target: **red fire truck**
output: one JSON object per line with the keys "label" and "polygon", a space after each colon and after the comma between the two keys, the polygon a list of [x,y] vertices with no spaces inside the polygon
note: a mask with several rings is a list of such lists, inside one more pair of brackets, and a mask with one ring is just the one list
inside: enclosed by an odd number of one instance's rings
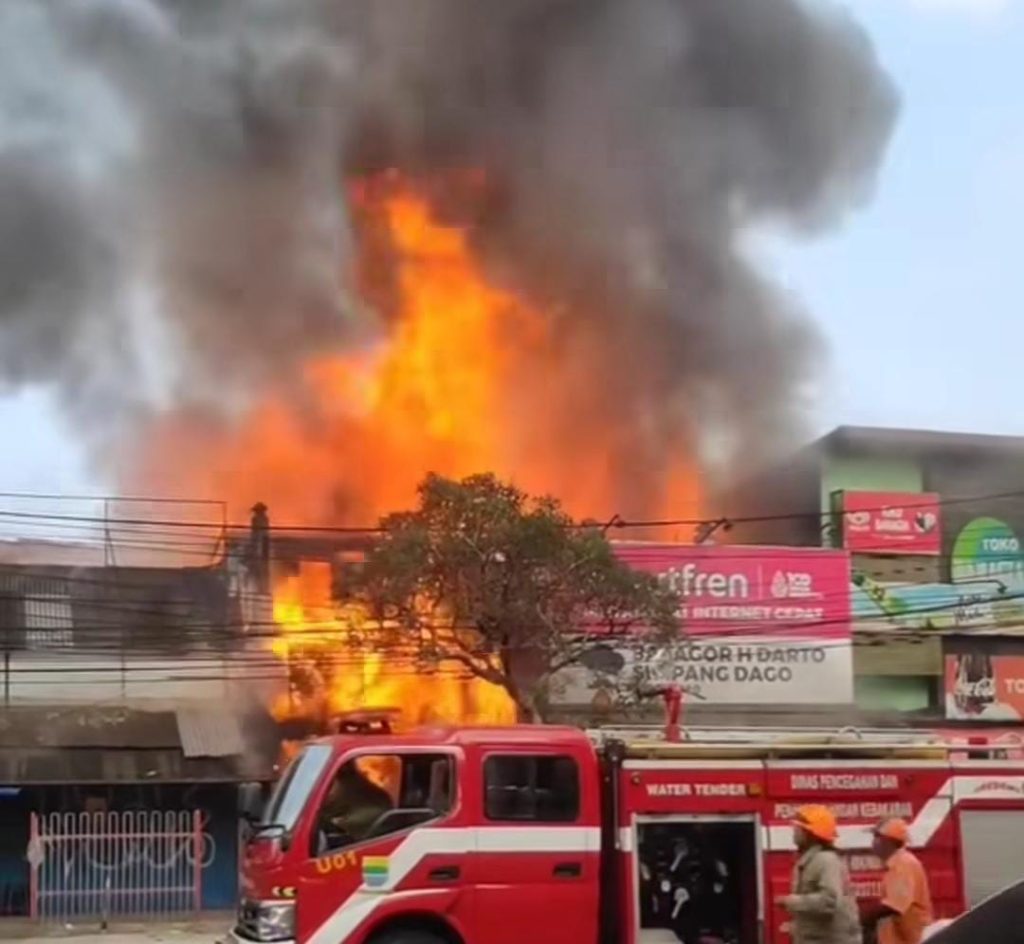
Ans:
{"label": "red fire truck", "polygon": [[870,826],[884,817],[900,816],[911,822],[912,842],[928,871],[938,913],[951,917],[1024,873],[1024,759],[984,744],[956,745],[932,734],[868,732],[689,730],[679,740],[636,728],[587,733],[568,727],[433,728],[397,737],[383,732],[333,736],[307,743],[290,764],[269,798],[247,847],[235,941],[310,944],[661,944],[781,944],[789,939],[776,899],[787,892],[795,853],[790,821],[797,807],[810,802],[833,806],[841,824],[840,849],[846,853],[860,898],[877,896],[879,863],[870,853]]}

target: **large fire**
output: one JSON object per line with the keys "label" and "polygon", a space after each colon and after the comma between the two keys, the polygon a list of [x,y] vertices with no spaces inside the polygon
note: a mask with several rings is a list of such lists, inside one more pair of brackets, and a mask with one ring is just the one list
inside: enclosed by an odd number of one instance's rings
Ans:
{"label": "large fire", "polygon": [[[439,470],[454,476],[511,465],[507,423],[500,422],[514,373],[541,360],[547,339],[542,318],[511,295],[490,285],[476,267],[464,231],[437,223],[425,201],[404,187],[391,188],[379,204],[377,186],[362,186],[357,202],[371,224],[384,225],[397,265],[393,278],[400,307],[386,346],[362,357],[330,356],[310,365],[308,378],[319,404],[335,405],[346,442],[329,444],[320,459],[330,471],[340,452],[362,458],[348,467],[346,480],[359,497],[360,514],[373,517],[410,504],[424,471]],[[424,670],[413,652],[400,654],[375,648],[361,613],[336,609],[330,598],[330,570],[324,565],[307,564],[298,574],[285,577],[274,588],[274,619],[283,632],[275,650],[298,672],[315,671],[310,691],[326,692],[308,705],[293,687],[278,713],[342,712],[355,708],[399,709],[401,720],[408,722],[450,721],[506,723],[516,720],[516,707],[503,689],[466,675],[460,667],[442,664]],[[284,462],[309,446],[290,413],[272,411],[275,435],[267,439],[283,449]]]}
{"label": "large fire", "polygon": [[[628,430],[617,428],[607,413],[607,389],[617,353],[604,351],[596,332],[566,323],[558,311],[532,302],[483,266],[466,225],[450,222],[434,210],[428,197],[400,178],[385,175],[360,184],[352,199],[363,262],[358,281],[367,306],[379,314],[382,323],[375,342],[357,350],[329,351],[307,363],[288,397],[272,392],[250,408],[242,424],[208,430],[191,415],[173,414],[155,431],[141,476],[146,483],[163,483],[170,494],[188,469],[188,496],[233,497],[232,517],[238,520],[255,500],[268,502],[276,525],[374,525],[379,515],[412,505],[417,484],[429,470],[456,478],[489,470],[535,494],[554,494],[577,516],[608,520],[616,513],[699,517],[699,489],[690,454],[680,455],[675,467],[665,469],[663,431],[650,432],[641,408]],[[644,451],[645,436],[659,439],[657,468]],[[631,490],[634,507],[621,507],[622,492]]]}
{"label": "large fire", "polygon": [[292,574],[279,580],[274,589],[274,619],[281,631],[272,648],[290,666],[293,683],[289,692],[279,698],[273,713],[281,718],[297,715],[322,719],[358,709],[394,711],[400,724],[424,724],[461,721],[511,724],[516,718],[516,708],[503,689],[466,675],[458,666],[445,664],[424,666],[417,646],[381,645],[380,633],[357,607],[339,607],[331,598],[332,570],[327,563],[305,562]]}
{"label": "large fire", "polygon": [[[622,467],[643,463],[642,455],[620,460],[629,447],[600,411],[600,362],[586,336],[564,337],[557,312],[533,304],[486,269],[465,226],[443,219],[426,194],[392,174],[361,182],[352,197],[361,252],[360,289],[369,306],[382,316],[382,341],[358,352],[327,353],[306,365],[301,409],[294,398],[272,397],[256,405],[238,433],[207,443],[192,465],[208,471],[208,492],[269,503],[274,524],[373,524],[381,514],[412,506],[418,484],[429,470],[454,477],[490,470],[533,493],[555,494],[575,515],[612,518],[622,486]],[[275,650],[321,694],[313,699],[297,689],[277,710],[292,715],[367,707],[400,708],[405,721],[450,720],[505,723],[516,714],[506,693],[443,664],[425,672],[422,665],[368,648],[359,613],[339,611],[331,600],[328,566],[307,565],[298,572],[278,576],[274,590],[274,618],[281,634]],[[645,496],[646,507],[678,517],[697,515],[697,491],[692,466],[683,460],[676,469],[658,470],[658,494]],[[180,468],[195,431],[164,428],[157,437],[165,449],[156,460],[166,468]]]}

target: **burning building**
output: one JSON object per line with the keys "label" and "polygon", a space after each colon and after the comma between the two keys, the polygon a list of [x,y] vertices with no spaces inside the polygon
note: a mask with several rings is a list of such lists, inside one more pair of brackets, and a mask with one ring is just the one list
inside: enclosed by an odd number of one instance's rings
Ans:
{"label": "burning building", "polygon": [[[0,111],[20,133],[0,142],[0,262],[5,274],[0,365],[14,382],[52,384],[106,474],[154,492],[230,497],[237,518],[258,499],[269,503],[279,524],[365,527],[383,512],[409,504],[424,473],[496,472],[531,491],[557,494],[577,516],[695,518],[707,504],[705,481],[783,448],[798,429],[821,347],[812,325],[750,260],[743,240],[759,227],[780,224],[808,231],[833,222],[867,195],[894,119],[894,96],[861,29],[834,5],[796,0],[647,0],[642,4],[597,0],[372,0],[354,5],[328,0],[112,0],[48,6],[14,0],[4,6],[2,35],[46,67],[19,70],[17,57],[1,57]],[[277,577],[276,624],[322,635],[327,579],[311,565]],[[19,100],[42,102],[29,119]]]}
{"label": "burning building", "polygon": [[[514,723],[517,708],[504,690],[467,674],[460,666],[429,654],[421,645],[406,643],[367,616],[359,607],[337,603],[337,587],[361,564],[375,537],[369,534],[345,534],[274,530],[267,562],[250,553],[255,535],[232,542],[229,553],[240,561],[243,578],[235,587],[242,614],[243,634],[266,640],[285,668],[270,710],[280,723],[286,740],[298,740],[310,734],[332,730],[345,715],[361,709],[390,715],[393,728],[464,720],[482,723]],[[260,577],[265,563],[271,578],[264,586]]]}

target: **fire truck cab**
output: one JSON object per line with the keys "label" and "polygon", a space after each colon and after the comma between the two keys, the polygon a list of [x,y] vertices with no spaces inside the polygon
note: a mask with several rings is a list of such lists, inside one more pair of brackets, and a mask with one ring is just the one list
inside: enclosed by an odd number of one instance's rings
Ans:
{"label": "fire truck cab", "polygon": [[927,867],[939,916],[953,915],[1024,874],[1024,765],[1001,750],[955,745],[922,733],[690,730],[682,740],[667,740],[655,729],[583,730],[552,726],[432,729],[405,735],[341,735],[305,744],[276,785],[247,845],[235,941],[310,944],[522,944],[523,940],[567,944],[784,944],[786,917],[773,903],[788,891],[795,850],[790,822],[798,806],[811,802],[832,805],[841,821],[840,850],[846,853],[859,897],[877,897],[880,863],[870,854],[870,825],[891,815],[910,821],[913,845]]}

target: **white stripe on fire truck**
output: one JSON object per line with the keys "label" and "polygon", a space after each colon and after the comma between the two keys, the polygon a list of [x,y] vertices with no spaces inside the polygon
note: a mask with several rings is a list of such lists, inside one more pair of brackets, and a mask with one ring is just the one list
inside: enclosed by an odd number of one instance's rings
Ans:
{"label": "white stripe on fire truck", "polygon": [[[707,760],[625,760],[622,766],[624,770],[697,770],[706,771],[710,768]],[[764,763],[760,760],[727,760],[723,761],[715,760],[714,765],[714,771],[726,769],[764,769]]]}
{"label": "white stripe on fire truck", "polygon": [[[929,801],[910,825],[911,840],[910,845],[915,848],[926,845],[950,813],[952,806],[951,800],[947,799]],[[872,829],[876,824],[872,822],[853,825],[840,825],[838,831],[837,848],[845,851],[868,850],[872,845]],[[788,825],[774,825],[765,828],[762,835],[766,850],[773,851],[792,851],[796,848],[792,833],[792,827]]]}
{"label": "white stripe on fire truck", "polygon": [[444,893],[446,888],[422,889],[389,893],[387,899],[375,893],[358,890],[343,903],[314,933],[306,944],[338,944],[345,941],[379,908],[386,902],[390,903],[417,898],[425,898]]}
{"label": "white stripe on fire truck", "polygon": [[[1014,799],[1019,801],[1024,799],[1024,776],[1004,776],[993,770],[993,775],[958,775],[947,779],[919,811],[910,824],[911,846],[920,847],[930,842],[957,804],[965,800],[976,799],[995,800]],[[843,849],[855,850],[871,848],[871,828],[874,822],[854,825],[840,825],[838,846]],[[795,849],[791,826],[787,823],[762,827],[762,847],[767,851],[791,851]],[[634,851],[634,833],[632,827],[622,827],[618,835],[618,849],[629,854]]]}
{"label": "white stripe on fire truck", "polygon": [[[887,770],[903,768],[922,769],[949,769],[951,765],[948,760],[901,759],[884,759],[886,760],[856,758],[853,762],[858,769],[882,769]],[[785,770],[790,769],[811,770],[820,769],[834,771],[836,767],[836,760],[808,760],[802,759],[780,760],[769,759],[764,762],[764,766],[769,770]]]}
{"label": "white stripe on fire truck", "polygon": [[[311,937],[308,944],[336,944],[361,925],[385,900],[382,893],[389,893],[388,900],[435,894],[444,889],[430,889],[395,892],[395,888],[425,856],[433,854],[463,854],[475,850],[494,852],[597,852],[600,847],[600,829],[588,827],[525,826],[521,827],[427,828],[413,831],[389,856],[387,881],[382,887],[370,890],[365,884],[338,908]],[[1024,776],[1004,776],[995,769],[990,776],[960,775],[947,779],[936,793],[926,802],[910,825],[912,846],[923,846],[931,840],[957,803],[970,799],[1021,799],[1024,795]],[[845,849],[869,848],[871,841],[869,824],[840,826],[839,847]],[[789,851],[794,848],[791,827],[784,824],[763,828],[763,841],[765,850]],[[627,826],[619,831],[620,850],[633,852],[633,830]]]}
{"label": "white stripe on fire truck", "polygon": [[337,944],[353,932],[387,901],[394,901],[397,894],[403,898],[440,893],[446,889],[426,889],[395,892],[396,888],[427,855],[460,855],[474,851],[497,853],[598,852],[600,848],[600,829],[596,827],[554,827],[539,826],[423,828],[410,833],[388,856],[388,873],[385,883],[372,889],[364,884],[351,896],[312,934],[307,944]]}
{"label": "white stripe on fire truck", "polygon": [[991,775],[959,775],[953,778],[953,793],[954,803],[967,799],[976,799],[982,794],[985,800],[1020,799],[1024,796],[1024,776],[1003,776],[994,771]]}
{"label": "white stripe on fire truck", "polygon": [[[1020,801],[1024,796],[1024,776],[1005,776],[994,770],[991,775],[960,775],[947,779],[938,790],[922,807],[910,823],[910,843],[914,848],[927,845],[957,805],[966,800],[997,800],[1012,799]],[[845,849],[867,849],[871,844],[870,825],[840,825],[838,847]],[[766,848],[770,850],[793,850],[794,846],[791,827],[787,825],[774,825],[764,829],[763,835]]]}

